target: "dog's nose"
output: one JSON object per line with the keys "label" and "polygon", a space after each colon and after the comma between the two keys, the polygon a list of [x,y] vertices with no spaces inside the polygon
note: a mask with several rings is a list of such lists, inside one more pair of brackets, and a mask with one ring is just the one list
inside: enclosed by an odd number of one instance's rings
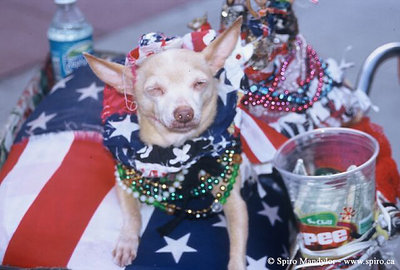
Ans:
{"label": "dog's nose", "polygon": [[193,119],[194,115],[194,112],[192,108],[188,106],[180,106],[175,109],[173,113],[175,120],[181,123],[185,123],[189,122]]}

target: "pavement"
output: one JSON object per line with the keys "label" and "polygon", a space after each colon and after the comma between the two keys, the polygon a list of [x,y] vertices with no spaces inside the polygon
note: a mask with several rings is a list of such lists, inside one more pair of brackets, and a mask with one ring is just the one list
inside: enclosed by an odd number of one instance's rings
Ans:
{"label": "pavement", "polygon": [[[362,63],[375,48],[388,42],[400,41],[400,1],[396,0],[377,1],[373,0],[338,0],[332,1],[320,0],[317,5],[308,0],[296,0],[294,6],[301,32],[322,58],[330,57],[340,61],[345,54],[346,60],[356,65],[345,73],[348,80],[355,86]],[[113,1],[103,0],[78,0],[79,6],[87,18],[95,28],[95,49],[125,53],[136,46],[139,35],[153,31],[162,31],[169,35],[182,35],[190,30],[185,25],[194,18],[202,15],[207,12],[211,25],[215,28],[219,28],[219,12],[223,0],[117,0]],[[24,87],[47,53],[48,47],[45,33],[55,8],[47,1],[1,0],[0,5],[0,26],[6,20],[9,27],[5,30],[0,27],[0,59],[8,68],[0,69],[0,127],[4,125],[9,113],[16,102]],[[374,104],[380,108],[379,112],[370,112],[371,119],[382,126],[392,145],[394,159],[400,165],[400,123],[399,119],[400,85],[398,74],[398,63],[396,59],[390,59],[383,63],[377,71],[373,82],[370,96]],[[13,37],[22,30],[27,32],[17,37]],[[353,49],[346,53],[345,52],[350,45]],[[5,36],[10,41],[5,43]]]}

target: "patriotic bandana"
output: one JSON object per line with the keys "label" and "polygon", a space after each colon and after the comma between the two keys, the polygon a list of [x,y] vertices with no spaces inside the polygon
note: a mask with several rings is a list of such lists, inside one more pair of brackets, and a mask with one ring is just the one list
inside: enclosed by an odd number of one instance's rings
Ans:
{"label": "patriotic bandana", "polygon": [[[219,81],[219,95],[217,103],[217,115],[212,125],[202,134],[198,137],[187,141],[179,147],[172,146],[165,148],[155,145],[147,145],[140,140],[138,118],[135,111],[128,111],[125,102],[125,97],[107,85],[104,91],[104,106],[103,110],[104,134],[104,143],[119,162],[141,172],[144,177],[160,177],[170,173],[176,173],[189,167],[203,157],[217,157],[228,147],[235,145],[236,141],[233,136],[228,130],[232,123],[236,112],[237,92],[228,78],[234,75],[230,76],[223,68],[215,76]],[[191,33],[181,38],[169,38],[159,33],[152,33],[141,36],[139,47],[129,53],[125,62],[135,73],[135,66],[148,56],[172,48],[186,48],[200,51],[209,44],[215,36],[215,31],[211,30]]]}

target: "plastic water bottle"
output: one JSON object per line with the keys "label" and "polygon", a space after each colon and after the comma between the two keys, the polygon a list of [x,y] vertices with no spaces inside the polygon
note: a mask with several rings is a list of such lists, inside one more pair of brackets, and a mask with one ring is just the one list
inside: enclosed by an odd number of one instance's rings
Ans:
{"label": "plastic water bottle", "polygon": [[92,26],[86,21],[82,13],[76,5],[76,0],[53,0],[57,6],[57,10],[53,18],[47,34],[49,39],[51,56],[53,68],[56,80],[58,80],[66,76],[79,67],[87,64],[87,63],[81,52],[93,52],[93,40],[92,36],[93,30]]}

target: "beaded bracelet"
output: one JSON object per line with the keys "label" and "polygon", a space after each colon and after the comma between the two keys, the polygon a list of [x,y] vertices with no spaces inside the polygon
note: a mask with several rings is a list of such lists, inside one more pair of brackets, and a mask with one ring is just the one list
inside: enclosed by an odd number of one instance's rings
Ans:
{"label": "beaded bracelet", "polygon": [[216,193],[214,200],[209,207],[200,210],[184,209],[173,203],[176,201],[180,201],[185,199],[183,192],[181,183],[185,180],[185,176],[189,170],[183,170],[179,173],[173,176],[157,178],[152,178],[142,177],[141,174],[133,169],[121,164],[117,164],[115,174],[117,182],[123,189],[143,203],[154,206],[171,215],[179,215],[181,211],[185,211],[186,217],[192,219],[206,218],[215,213],[222,211],[222,207],[226,202],[235,183],[241,161],[241,156],[232,149],[228,149],[217,159],[217,163],[223,168],[223,172],[216,176],[213,176],[203,170],[200,171],[199,176],[200,184],[192,189],[190,193],[191,198],[196,198],[210,194],[215,186],[219,184],[219,189]]}

